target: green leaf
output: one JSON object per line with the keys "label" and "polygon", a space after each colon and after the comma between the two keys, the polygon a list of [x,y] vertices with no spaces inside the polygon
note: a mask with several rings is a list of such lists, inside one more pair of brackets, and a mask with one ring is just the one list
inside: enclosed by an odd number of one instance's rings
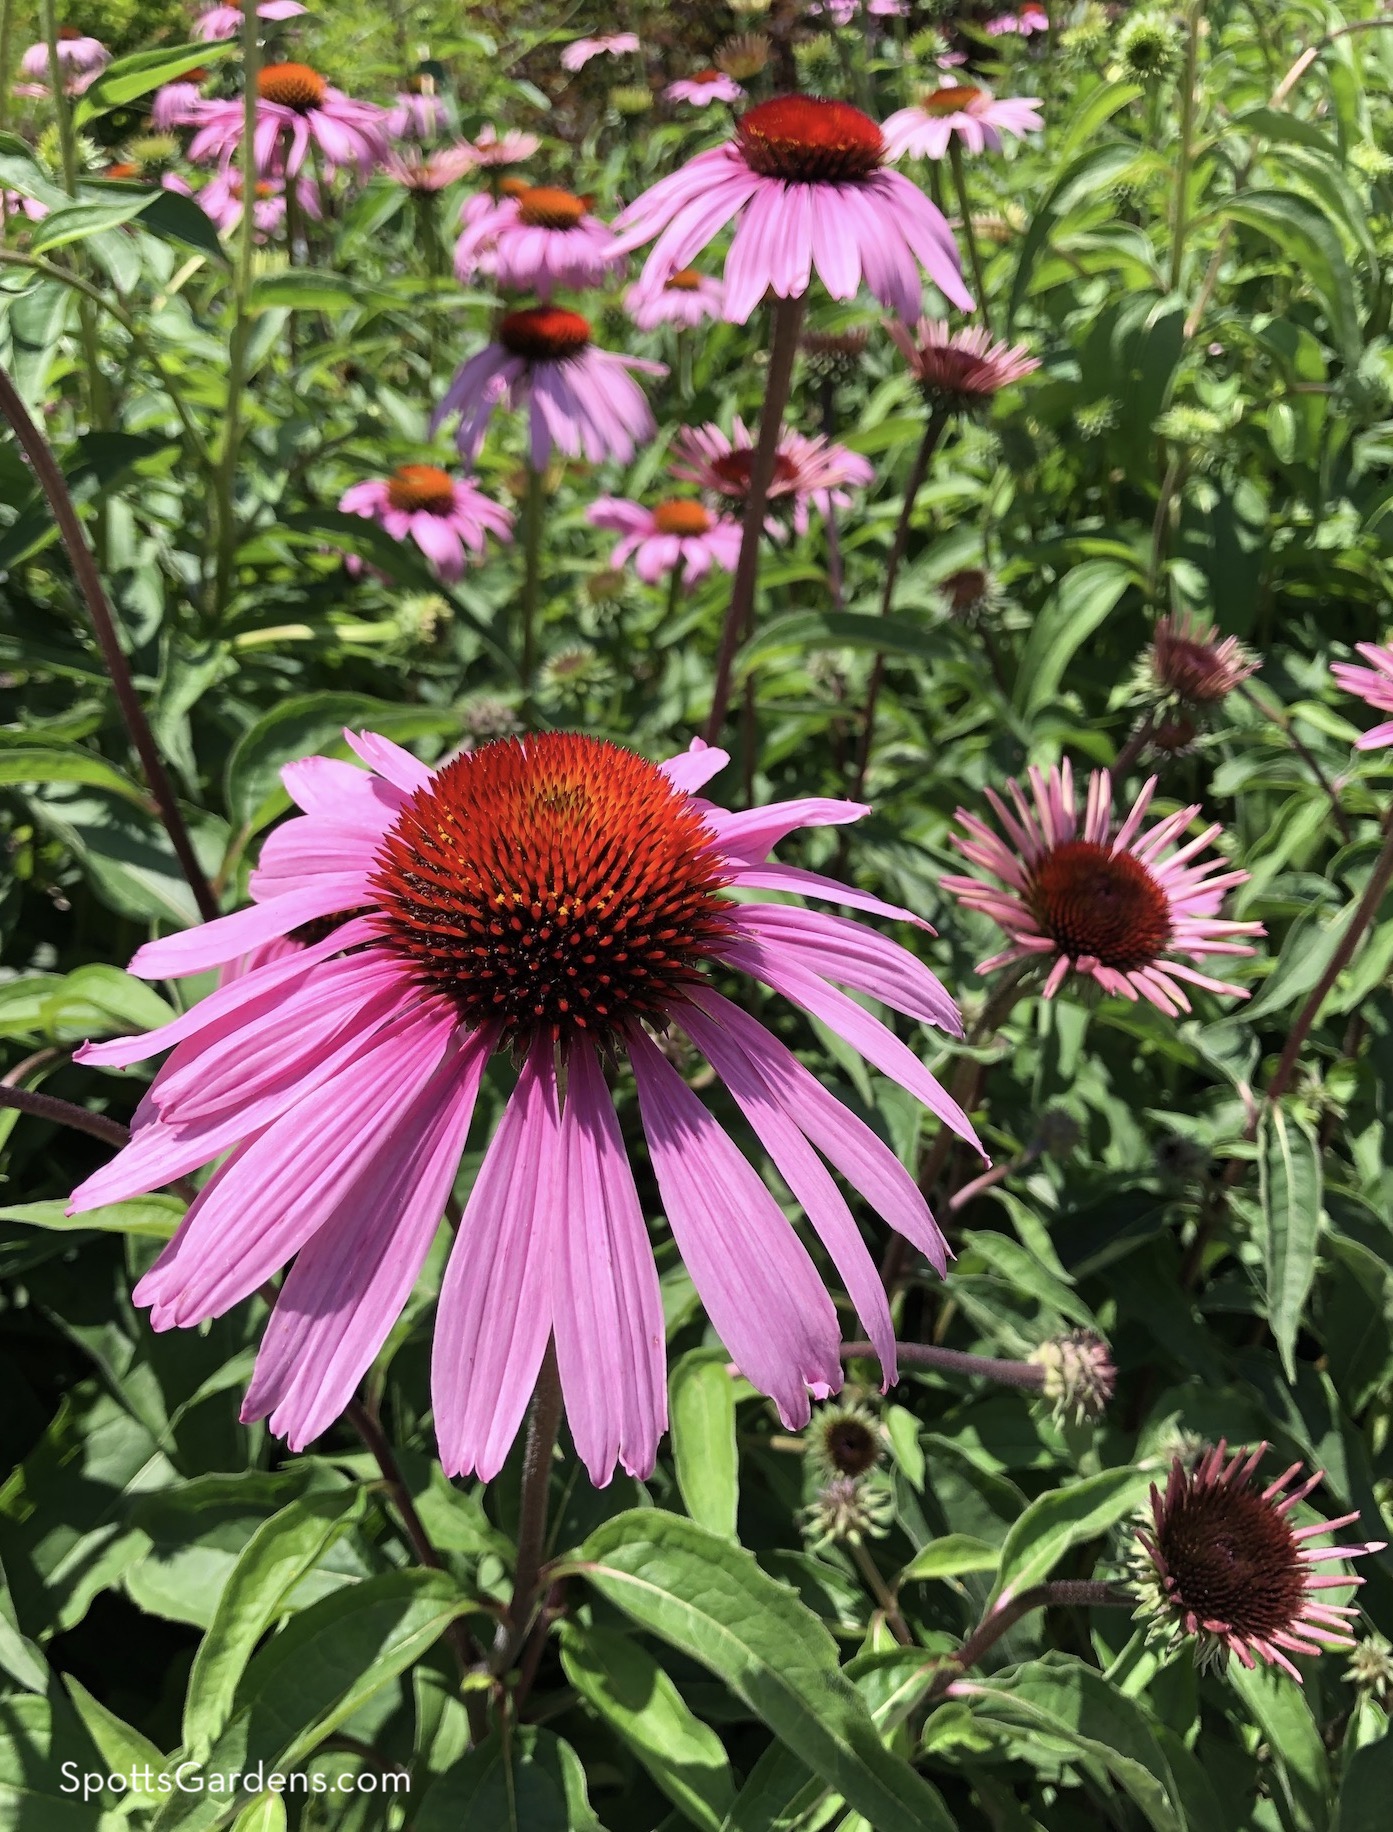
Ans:
{"label": "green leaf", "polygon": [[713,1671],[810,1769],[883,1832],[951,1832],[953,1822],[937,1793],[902,1760],[883,1747],[863,1699],[841,1671],[832,1634],[787,1588],[764,1574],[750,1554],[683,1517],[643,1508],[615,1517],[593,1533],[567,1568],[584,1576],[603,1596],[646,1629]]}
{"label": "green leaf", "polygon": [[728,1357],[723,1350],[692,1349],[677,1360],[669,1377],[669,1397],[672,1444],[678,1487],[687,1511],[700,1525],[731,1540],[735,1539],[738,1498],[738,1460],[735,1425],[735,1382],[727,1371]]}
{"label": "green leaf", "polygon": [[1017,709],[1029,716],[1047,704],[1054,696],[1072,658],[1115,607],[1135,575],[1130,567],[1112,559],[1091,559],[1065,574],[1035,619],[1021,657],[1013,696]]}
{"label": "green leaf", "polygon": [[106,1232],[164,1241],[171,1239],[188,1206],[178,1198],[156,1194],[104,1206],[79,1215],[67,1215],[65,1200],[58,1199],[0,1207],[0,1219],[55,1232]]}
{"label": "green leaf", "polygon": [[1156,1832],[1185,1832],[1186,1820],[1171,1769],[1141,1706],[1110,1688],[1101,1675],[1069,1656],[1053,1653],[1007,1675],[983,1681],[960,1681],[956,1691],[968,1698],[975,1718],[1019,1728],[1069,1745],[1093,1768],[1109,1775],[1131,1796]]}
{"label": "green leaf", "polygon": [[753,643],[739,653],[738,668],[743,676],[751,673],[785,651],[804,655],[809,648],[835,646],[936,660],[944,659],[945,645],[943,637],[907,617],[804,611],[795,612],[770,620]]}
{"label": "green leaf", "polygon": [[1259,1183],[1268,1318],[1288,1380],[1296,1379],[1294,1348],[1315,1275],[1323,1203],[1321,1155],[1317,1138],[1305,1121],[1278,1105],[1264,1103],[1260,1116],[1258,1140]]}
{"label": "green leaf", "polygon": [[1393,1793],[1393,1732],[1386,1730],[1381,1740],[1355,1749],[1346,1763],[1332,1832],[1386,1832]]}
{"label": "green leaf", "polygon": [[495,1735],[464,1757],[429,1787],[412,1822],[413,1832],[532,1832],[603,1832],[588,1800],[584,1770],[572,1747],[547,1730],[522,1725],[506,1745]]}
{"label": "green leaf", "polygon": [[316,754],[344,757],[351,755],[341,733],[347,727],[371,729],[398,741],[416,735],[459,733],[456,715],[433,708],[394,706],[360,693],[324,692],[291,697],[271,709],[242,735],[229,756],[226,774],[226,800],[234,820],[258,829],[289,804],[280,782],[280,769],[288,762]]}
{"label": "green leaf", "polygon": [[27,1695],[0,1699],[0,1827],[6,1832],[118,1832],[129,1823],[124,1814],[102,1809],[103,1793],[62,1792],[66,1763],[72,1763],[79,1777],[105,1771],[89,1738],[58,1692],[52,1705],[48,1699]]}
{"label": "green leaf", "polygon": [[991,1607],[1046,1579],[1065,1551],[1103,1533],[1145,1500],[1153,1477],[1146,1471],[1125,1468],[1110,1470],[1040,1495],[1012,1524],[1002,1548],[998,1580],[991,1601]]}
{"label": "green leaf", "polygon": [[313,1493],[295,1501],[265,1522],[249,1539],[219,1596],[213,1618],[194,1658],[185,1699],[182,1735],[187,1748],[207,1748],[222,1732],[232,1713],[235,1694],[243,1673],[265,1631],[278,1619],[295,1587],[313,1570],[329,1546],[361,1518],[366,1498],[363,1490],[347,1488]]}
{"label": "green leaf", "polygon": [[1326,1826],[1332,1789],[1328,1755],[1303,1688],[1277,1669],[1261,1661],[1252,1671],[1231,1660],[1227,1670],[1229,1681],[1254,1717],[1271,1751],[1291,1813],[1291,1823],[1320,1827]]}
{"label": "green leaf", "polygon": [[919,1551],[901,1573],[900,1582],[925,1581],[995,1570],[1001,1557],[1001,1550],[968,1534],[952,1533],[931,1541]]}
{"label": "green leaf", "polygon": [[136,52],[113,61],[94,84],[85,91],[74,106],[74,124],[80,126],[96,115],[121,106],[195,69],[209,66],[231,55],[237,48],[236,39],[220,43],[208,42],[170,46]]}
{"label": "green leaf", "polygon": [[141,1733],[115,1715],[73,1677],[65,1674],[63,1682],[79,1716],[106,1764],[107,1772],[132,1777],[132,1784],[127,1796],[134,1805],[148,1808],[158,1803],[160,1796],[156,1787],[142,1788],[134,1784],[134,1773],[148,1770],[156,1777],[165,1767],[165,1754]]}
{"label": "green leaf", "polygon": [[570,1683],[626,1744],[664,1792],[693,1824],[717,1832],[735,1796],[735,1785],[721,1739],[692,1713],[669,1676],[639,1641],[616,1630],[568,1625],[562,1644],[562,1664]]}
{"label": "green leaf", "polygon": [[12,747],[7,744],[0,750],[0,785],[75,782],[106,789],[148,809],[151,805],[149,797],[132,779],[114,765],[75,744],[61,748],[55,745],[21,745]]}
{"label": "green leaf", "polygon": [[1020,247],[1006,319],[1006,336],[1010,331],[1020,307],[1028,295],[1036,262],[1057,228],[1073,211],[1102,197],[1118,175],[1137,160],[1137,148],[1132,142],[1106,144],[1088,149],[1064,169],[1036,211]]}
{"label": "green leaf", "polygon": [[234,1823],[233,1832],[288,1832],[288,1816],[283,1796],[276,1793],[265,1793],[246,1807]]}
{"label": "green leaf", "polygon": [[1273,242],[1291,262],[1294,277],[1312,288],[1320,298],[1334,342],[1348,361],[1358,361],[1362,339],[1354,278],[1338,236],[1326,215],[1310,200],[1294,191],[1247,190],[1221,204],[1219,214],[1252,229]]}
{"label": "green leaf", "polygon": [[32,252],[43,253],[127,224],[142,213],[148,201],[146,194],[133,192],[107,201],[72,203],[53,211],[36,226],[31,241]]}
{"label": "green leaf", "polygon": [[[343,1588],[298,1613],[250,1663],[236,1692],[236,1713],[208,1753],[206,1773],[246,1772],[262,1762],[282,1772],[295,1767],[327,1736],[430,1650],[451,1622],[473,1606],[452,1578],[443,1572],[414,1569],[388,1573]],[[153,1822],[159,1832],[209,1832],[223,1821],[227,1798],[204,1794],[173,1795]]]}
{"label": "green leaf", "polygon": [[275,309],[332,311],[348,309],[361,303],[361,290],[349,277],[331,272],[297,268],[258,276],[253,282],[249,293],[247,310],[253,314]]}

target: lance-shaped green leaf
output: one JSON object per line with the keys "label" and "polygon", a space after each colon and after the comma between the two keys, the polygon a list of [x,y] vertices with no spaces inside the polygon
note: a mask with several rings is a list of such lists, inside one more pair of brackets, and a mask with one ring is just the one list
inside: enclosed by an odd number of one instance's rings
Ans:
{"label": "lance-shaped green leaf", "polygon": [[1132,1798],[1156,1832],[1186,1832],[1187,1821],[1171,1769],[1141,1706],[1113,1690],[1097,1672],[1067,1655],[1052,1654],[995,1679],[959,1681],[958,1691],[969,1696],[974,1717],[1032,1733],[1017,1752],[1027,1757],[1039,1736],[1069,1746],[1094,1771],[1108,1774]]}
{"label": "lance-shaped green leaf", "polygon": [[717,1832],[736,1791],[725,1751],[717,1733],[693,1714],[669,1676],[639,1640],[614,1630],[570,1625],[562,1641],[562,1663],[568,1680],[632,1751],[662,1790],[693,1824]]}
{"label": "lance-shaped green leaf", "polygon": [[674,1365],[668,1382],[672,1446],[678,1487],[688,1512],[695,1521],[728,1539],[735,1539],[738,1498],[738,1463],[735,1423],[735,1382],[727,1371],[728,1358],[723,1350],[694,1349],[681,1357]]}
{"label": "lance-shaped green leaf", "polygon": [[563,1569],[582,1574],[602,1595],[646,1629],[714,1672],[815,1774],[883,1832],[951,1832],[952,1822],[940,1797],[911,1767],[884,1747],[865,1702],[841,1669],[831,1632],[790,1591],[763,1572],[749,1553],[682,1517],[644,1508],[606,1521]]}
{"label": "lance-shaped green leaf", "polygon": [[1111,1470],[1041,1495],[1013,1522],[1002,1549],[998,1579],[991,1606],[995,1608],[1019,1592],[1045,1580],[1067,1550],[1108,1530],[1146,1498],[1152,1478],[1149,1472],[1128,1468]]}
{"label": "lance-shaped green leaf", "polygon": [[1251,1671],[1236,1661],[1229,1661],[1227,1677],[1257,1723],[1270,1750],[1290,1815],[1287,1824],[1326,1826],[1332,1789],[1328,1754],[1303,1687],[1272,1666],[1261,1662]]}
{"label": "lance-shaped green leaf", "polygon": [[545,1729],[522,1725],[506,1745],[495,1735],[465,1756],[430,1787],[412,1821],[413,1832],[522,1832],[603,1832],[588,1800],[584,1768],[572,1747]]}
{"label": "lance-shaped green leaf", "polygon": [[1295,1380],[1294,1347],[1314,1278],[1322,1212],[1322,1177],[1320,1147],[1309,1125],[1278,1105],[1265,1104],[1261,1114],[1258,1143],[1259,1185],[1268,1318],[1288,1380]]}

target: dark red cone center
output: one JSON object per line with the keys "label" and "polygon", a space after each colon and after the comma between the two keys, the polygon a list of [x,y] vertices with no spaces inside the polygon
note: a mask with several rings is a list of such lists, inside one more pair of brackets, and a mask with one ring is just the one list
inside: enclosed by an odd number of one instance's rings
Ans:
{"label": "dark red cone center", "polygon": [[1044,931],[1069,958],[1090,957],[1119,972],[1129,972],[1155,962],[1171,938],[1169,898],[1148,869],[1128,852],[1112,853],[1105,845],[1076,839],[1056,846],[1034,866],[1027,888],[1029,907]]}
{"label": "dark red cone center", "polygon": [[747,110],[736,124],[737,145],[750,169],[763,176],[804,183],[857,181],[869,177],[884,164],[885,145],[881,130],[871,118],[845,102],[793,94],[774,98]]}

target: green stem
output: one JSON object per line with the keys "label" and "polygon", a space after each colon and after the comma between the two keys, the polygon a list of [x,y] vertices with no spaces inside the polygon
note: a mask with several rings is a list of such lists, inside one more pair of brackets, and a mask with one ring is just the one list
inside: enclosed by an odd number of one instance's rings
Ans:
{"label": "green stem", "polygon": [[931,1703],[942,1697],[964,1672],[977,1665],[1003,1635],[1027,1614],[1050,1606],[1101,1607],[1134,1607],[1135,1599],[1128,1591],[1101,1580],[1052,1580],[1024,1589],[1013,1597],[1004,1594],[967,1640],[938,1668],[924,1702]]}
{"label": "green stem", "polygon": [[972,219],[961,149],[957,136],[953,134],[949,141],[949,154],[954,183],[977,294],[977,309],[984,327],[990,335],[992,329],[982,262]]}
{"label": "green stem", "polygon": [[729,708],[735,656],[742,640],[752,631],[759,558],[770,483],[772,479],[784,411],[789,395],[805,301],[803,296],[792,299],[774,299],[770,358],[758,438],[751,467],[740,551],[717,657],[711,708],[705,732],[707,743],[717,743]]}
{"label": "green stem", "polygon": [[10,86],[15,0],[0,0],[0,131],[8,125],[10,95]]}
{"label": "green stem", "polygon": [[242,398],[252,323],[246,309],[252,280],[255,243],[257,77],[261,63],[256,0],[243,0],[242,45],[243,79],[243,134],[239,164],[242,208],[233,289],[233,323],[229,346],[227,401],[215,496],[214,532],[217,547],[210,618],[215,625],[222,621],[230,594],[237,537],[235,486],[242,428]]}
{"label": "green stem", "polygon": [[1181,83],[1181,110],[1179,154],[1177,165],[1171,243],[1170,291],[1178,292],[1181,285],[1186,240],[1189,224],[1189,193],[1193,164],[1197,92],[1197,78],[1200,6],[1193,3],[1188,10],[1185,63]]}
{"label": "green stem", "polygon": [[669,577],[665,623],[669,628],[674,624],[682,602],[685,567],[680,555]]}
{"label": "green stem", "polygon": [[529,465],[527,471],[527,485],[524,503],[524,575],[520,614],[520,666],[526,704],[530,702],[537,657],[537,630],[540,596],[541,556],[544,491],[542,475]]}
{"label": "green stem", "polygon": [[494,1672],[506,1671],[524,1641],[538,1592],[546,1542],[548,1501],[552,1462],[562,1415],[562,1395],[554,1341],[549,1340],[531,1403],[524,1453],[514,1585],[505,1620],[499,1626],[491,1661]]}

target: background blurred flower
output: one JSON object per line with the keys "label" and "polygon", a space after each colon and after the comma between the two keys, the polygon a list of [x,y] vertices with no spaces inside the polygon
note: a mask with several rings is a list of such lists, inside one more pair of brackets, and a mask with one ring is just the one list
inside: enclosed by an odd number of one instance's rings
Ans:
{"label": "background blurred flower", "polygon": [[[65,77],[99,74],[111,60],[111,54],[99,39],[79,32],[76,28],[63,26],[58,29],[56,47],[59,66]],[[47,79],[51,72],[50,48],[46,40],[29,46],[20,57],[20,71],[33,79]]]}
{"label": "background blurred flower", "polygon": [[611,554],[610,566],[621,568],[632,556],[639,578],[651,585],[680,568],[684,588],[690,590],[715,567],[733,572],[741,543],[741,523],[730,517],[713,517],[700,503],[686,498],[661,502],[651,508],[624,498],[602,497],[589,507],[586,518],[596,527],[619,533],[623,537]]}
{"label": "background blurred flower", "polygon": [[1179,981],[1221,994],[1246,998],[1245,989],[1205,975],[1185,962],[1216,955],[1245,956],[1254,950],[1235,938],[1265,933],[1261,924],[1218,919],[1225,892],[1248,880],[1246,871],[1228,870],[1222,857],[1193,861],[1222,832],[1217,822],[1179,847],[1175,845],[1200,810],[1185,806],[1142,832],[1142,820],[1156,788],[1156,778],[1147,781],[1119,829],[1112,830],[1112,784],[1106,771],[1092,772],[1083,822],[1078,819],[1069,760],[1046,773],[1032,767],[1028,774],[1033,808],[1013,778],[1007,784],[1011,808],[991,788],[984,791],[1006,838],[1000,838],[984,821],[960,808],[956,818],[968,837],[952,836],[953,844],[989,877],[943,877],[942,887],[967,907],[987,915],[1008,934],[1009,946],[976,969],[983,974],[1035,957],[1046,972],[1043,995],[1052,998],[1071,972],[1094,980],[1103,990],[1134,1000],[1142,997],[1172,1018],[1191,1008]]}
{"label": "background blurred flower", "polygon": [[662,323],[670,323],[681,329],[691,329],[722,314],[724,292],[721,282],[702,275],[694,267],[674,271],[657,291],[648,291],[638,286],[631,287],[626,295],[625,304],[630,317],[639,329],[647,331]]}
{"label": "background blurred flower", "polygon": [[[807,532],[810,505],[825,517],[831,509],[851,506],[850,488],[863,488],[873,480],[874,468],[865,458],[822,436],[808,437],[786,427],[781,429],[768,496],[770,511],[789,510],[796,533]],[[672,475],[696,483],[729,503],[742,506],[748,496],[756,439],[737,415],[728,436],[717,424],[680,428],[672,441]]]}
{"label": "background blurred flower", "polygon": [[563,49],[560,60],[563,69],[576,73],[597,56],[618,56],[637,52],[640,48],[640,40],[635,33],[625,32],[606,36],[575,40]]}
{"label": "background blurred flower", "polygon": [[196,70],[158,88],[151,99],[150,125],[157,133],[192,124],[197,119],[196,110],[203,99],[202,86],[207,72]]}
{"label": "background blurred flower", "polygon": [[[221,5],[208,9],[195,20],[192,30],[194,37],[207,41],[225,40],[237,36],[242,29],[243,9],[238,5]],[[282,22],[305,13],[308,9],[298,0],[262,0],[255,10],[259,18],[273,22]]]}
{"label": "background blurred flower", "polygon": [[685,102],[703,108],[714,102],[733,103],[744,98],[745,92],[735,80],[718,69],[712,69],[669,83],[663,91],[665,101]]}
{"label": "background blurred flower", "polygon": [[[349,98],[308,65],[293,62],[264,65],[258,72],[254,148],[258,170],[266,177],[295,176],[316,147],[328,174],[342,167],[355,167],[364,180],[389,152],[382,109]],[[244,125],[243,101],[239,99],[200,102],[193,116],[198,129],[188,151],[194,161],[230,161],[240,146]]]}
{"label": "background blurred flower", "polygon": [[972,86],[951,86],[938,89],[922,97],[918,103],[889,115],[883,126],[888,158],[898,159],[907,155],[939,159],[944,158],[955,135],[969,151],[1000,150],[1002,132],[1018,137],[1043,127],[1038,98],[994,98],[984,89]]}
{"label": "background blurred flower", "polygon": [[454,262],[456,275],[464,284],[485,273],[507,291],[532,292],[546,302],[557,287],[580,290],[596,287],[627,261],[612,229],[592,214],[590,200],[554,187],[527,187],[498,201],[485,194],[468,199],[460,212],[463,230],[456,243]]}
{"label": "background blurred flower", "polygon": [[984,327],[973,326],[954,332],[940,320],[921,319],[913,331],[894,321],[886,325],[928,404],[937,411],[953,414],[976,414],[984,410],[998,392],[1037,370],[1041,365],[1023,342],[1012,346],[994,339]]}
{"label": "background blurred flower", "polygon": [[[454,478],[436,466],[409,463],[398,468],[389,478],[367,480],[350,487],[339,500],[339,510],[377,521],[396,541],[412,540],[444,581],[455,582],[462,576],[471,553],[477,558],[484,553],[488,533],[505,542],[512,539],[513,516],[507,509],[492,501],[470,478]],[[357,570],[356,556],[348,556],[349,570]]]}
{"label": "background blurred flower", "polygon": [[460,452],[472,461],[480,449],[491,414],[501,404],[530,413],[529,452],[533,470],[543,470],[554,449],[595,462],[612,457],[628,462],[639,443],[652,439],[657,429],[647,402],[629,371],[662,376],[665,365],[599,349],[592,343],[590,323],[579,314],[550,306],[509,312],[497,325],[496,340],[461,366],[434,417],[433,427],[456,412],[461,416],[457,437]]}
{"label": "background blurred flower", "polygon": [[412,139],[424,142],[437,138],[450,130],[451,112],[444,98],[432,90],[408,90],[399,92],[393,105],[387,110],[384,123],[386,132],[394,139]]}
{"label": "background blurred flower", "polygon": [[[1356,644],[1356,650],[1371,666],[1366,667],[1345,663],[1332,663],[1331,674],[1340,687],[1363,700],[1375,711],[1393,713],[1393,642],[1380,645],[1365,642]],[[1368,750],[1393,744],[1393,720],[1372,727],[1356,741],[1356,749]]]}

